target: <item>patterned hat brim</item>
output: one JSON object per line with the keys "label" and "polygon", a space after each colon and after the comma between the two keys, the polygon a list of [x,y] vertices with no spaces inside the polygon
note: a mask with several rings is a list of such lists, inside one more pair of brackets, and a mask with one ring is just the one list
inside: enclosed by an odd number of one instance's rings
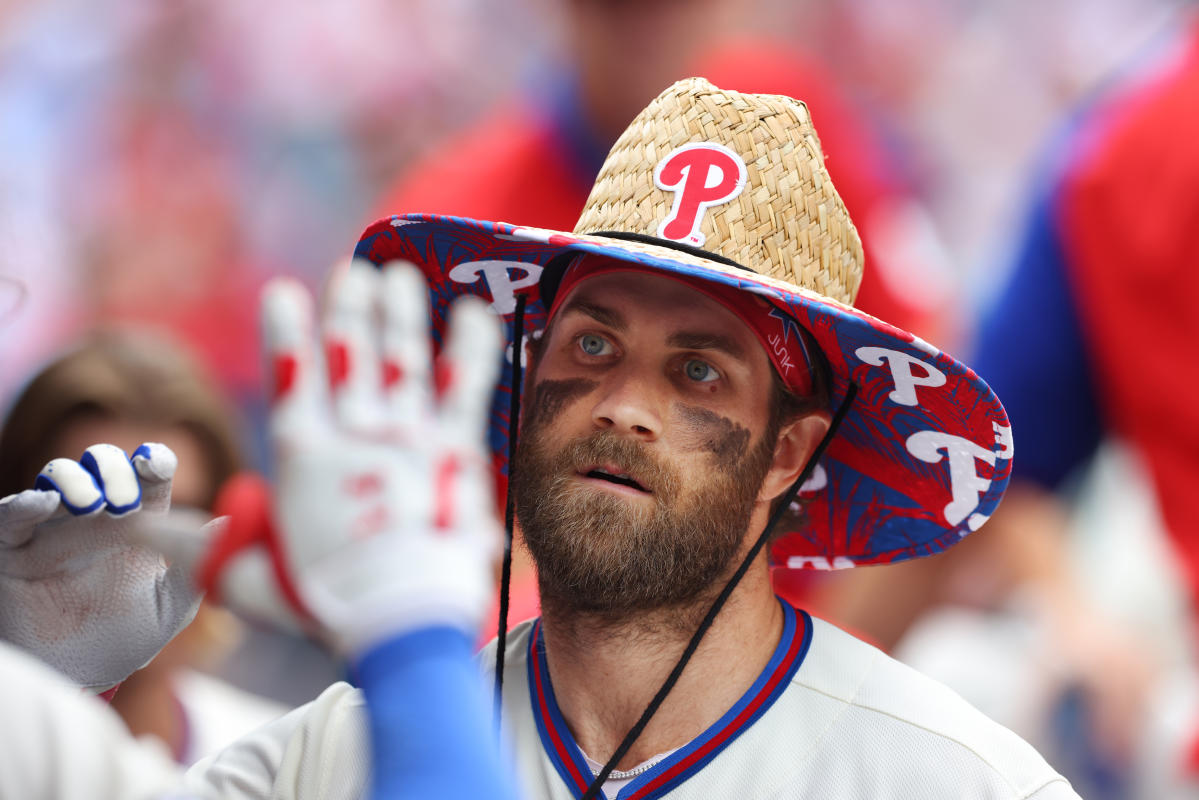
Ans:
{"label": "patterned hat brim", "polygon": [[[815,338],[831,366],[831,408],[838,407],[852,381],[860,388],[836,436],[801,493],[806,509],[806,526],[777,538],[771,552],[774,563],[794,568],[834,569],[934,555],[978,528],[998,506],[1011,474],[1012,438],[1006,411],[986,383],[962,363],[911,334],[853,308],[797,286],[663,246],[600,236],[587,236],[449,216],[413,214],[380,220],[364,231],[354,254],[379,265],[398,258],[418,265],[429,279],[435,343],[440,341],[452,300],[467,293],[484,297],[505,322],[511,343],[517,293],[526,295],[525,327],[528,332],[544,326],[546,309],[538,296],[538,281],[546,264],[568,252],[602,255],[668,273],[694,277],[757,294],[781,309]],[[493,406],[490,441],[497,467],[506,475],[512,370],[510,350]],[[788,336],[788,317],[780,315],[780,335]]]}

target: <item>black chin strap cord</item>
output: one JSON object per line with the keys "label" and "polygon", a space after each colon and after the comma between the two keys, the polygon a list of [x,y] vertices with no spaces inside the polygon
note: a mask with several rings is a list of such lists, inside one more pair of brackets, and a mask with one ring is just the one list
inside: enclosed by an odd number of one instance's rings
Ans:
{"label": "black chin strap cord", "polygon": [[514,524],[514,501],[511,486],[520,415],[520,404],[522,391],[524,318],[526,295],[517,295],[513,325],[512,378],[507,460],[508,478],[505,505],[505,534],[499,596],[499,605],[493,703],[496,732],[498,737],[501,728],[502,696],[509,608]]}
{"label": "black chin strap cord", "polygon": [[715,600],[670,674],[652,699],[639,719],[583,794],[581,800],[594,800],[612,771],[633,745],[676,683],[719,612],[770,537],[771,533],[813,471],[840,426],[858,391],[858,386],[851,380],[844,399],[833,416],[828,430],[812,454],[800,476],[789,488],[770,517],[766,526],[738,568]]}

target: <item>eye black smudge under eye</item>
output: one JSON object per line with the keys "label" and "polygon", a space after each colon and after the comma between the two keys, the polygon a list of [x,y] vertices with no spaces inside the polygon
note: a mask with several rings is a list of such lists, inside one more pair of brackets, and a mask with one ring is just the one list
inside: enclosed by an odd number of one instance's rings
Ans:
{"label": "eye black smudge under eye", "polygon": [[571,400],[593,389],[598,385],[596,381],[582,378],[559,380],[545,380],[536,384],[530,405],[538,416],[540,424],[547,423],[560,413]]}
{"label": "eye black smudge under eye", "polygon": [[691,449],[712,452],[720,461],[737,462],[746,454],[751,436],[750,431],[743,426],[710,410],[699,407],[679,404],[678,408],[686,426],[683,443]]}

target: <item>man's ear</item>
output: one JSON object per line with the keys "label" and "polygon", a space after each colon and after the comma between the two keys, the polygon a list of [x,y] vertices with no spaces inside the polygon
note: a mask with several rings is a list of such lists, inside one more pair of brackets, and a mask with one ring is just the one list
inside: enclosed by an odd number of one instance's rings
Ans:
{"label": "man's ear", "polygon": [[522,345],[523,355],[522,363],[525,373],[526,379],[535,373],[546,343],[549,332],[548,328],[535,331],[529,331],[528,335],[524,337]]}
{"label": "man's ear", "polygon": [[524,338],[522,345],[523,356],[521,362],[523,369],[523,385],[522,390],[527,392],[534,378],[542,350],[541,336],[536,341],[530,336]]}
{"label": "man's ear", "polygon": [[524,356],[522,363],[527,372],[534,371],[542,350],[544,342],[545,330],[540,331],[532,331],[529,336],[524,337],[522,345]]}
{"label": "man's ear", "polygon": [[779,433],[772,463],[759,494],[759,501],[769,503],[782,494],[797,480],[831,424],[831,415],[824,411],[810,412],[783,426]]}

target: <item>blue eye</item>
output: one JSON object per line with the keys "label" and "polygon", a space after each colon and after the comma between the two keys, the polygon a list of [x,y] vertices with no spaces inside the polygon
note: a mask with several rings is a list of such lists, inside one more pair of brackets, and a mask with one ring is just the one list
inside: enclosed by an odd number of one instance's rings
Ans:
{"label": "blue eye", "polygon": [[690,359],[684,363],[684,372],[689,379],[699,382],[708,382],[716,380],[720,377],[719,373],[710,365],[703,361],[695,359]]}
{"label": "blue eye", "polygon": [[603,355],[608,347],[608,342],[602,337],[592,334],[584,334],[579,339],[579,348],[586,354],[592,356]]}

